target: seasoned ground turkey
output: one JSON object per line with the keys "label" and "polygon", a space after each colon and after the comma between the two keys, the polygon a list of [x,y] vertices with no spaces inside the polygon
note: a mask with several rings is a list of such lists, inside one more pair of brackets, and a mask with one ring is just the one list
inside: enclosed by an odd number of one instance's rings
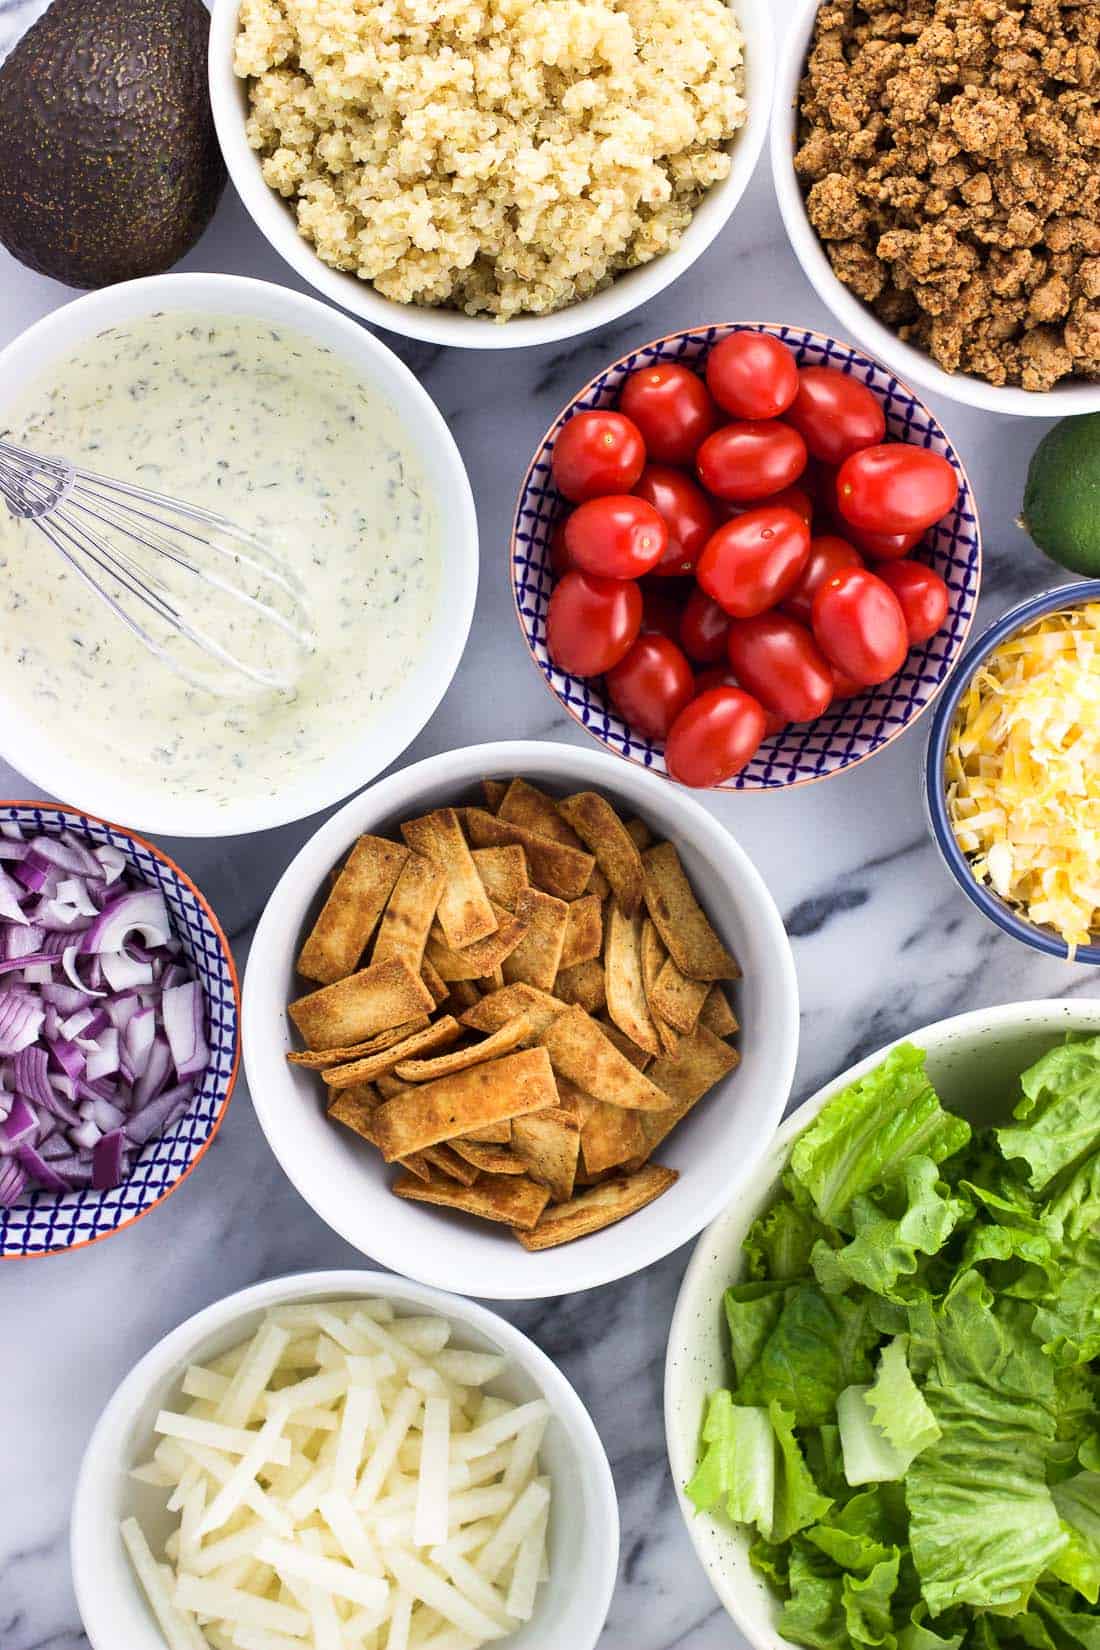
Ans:
{"label": "seasoned ground turkey", "polygon": [[944,368],[1042,392],[1069,376],[1100,379],[1100,0],[838,0],[821,6],[801,92],[797,167],[811,219],[838,276],[905,340],[927,349]]}

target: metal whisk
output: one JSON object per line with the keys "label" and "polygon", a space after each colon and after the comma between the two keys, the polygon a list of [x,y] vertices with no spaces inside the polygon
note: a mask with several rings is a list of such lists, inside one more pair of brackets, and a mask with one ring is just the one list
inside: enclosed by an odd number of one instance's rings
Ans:
{"label": "metal whisk", "polygon": [[[314,645],[304,587],[271,546],[216,512],[81,469],[64,459],[47,457],[0,440],[0,494],[12,515],[33,524],[113,613],[155,655],[184,678],[212,693],[239,696],[243,683],[284,692],[292,690],[305,657]],[[258,617],[261,626],[271,625],[284,638],[277,667],[267,631],[261,632],[262,658],[253,663],[239,656],[187,615],[188,580],[205,584]],[[169,644],[175,636],[224,669],[208,678],[186,661],[186,650]],[[161,640],[147,628],[151,617],[170,634]],[[229,630],[233,629],[234,610],[227,608]],[[127,610],[126,601],[136,606],[141,617]]]}

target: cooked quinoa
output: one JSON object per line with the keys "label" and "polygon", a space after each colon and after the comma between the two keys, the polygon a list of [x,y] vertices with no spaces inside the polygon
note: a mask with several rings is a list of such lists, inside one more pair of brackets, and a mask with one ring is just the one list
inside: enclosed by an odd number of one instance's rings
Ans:
{"label": "cooked quinoa", "polygon": [[233,66],[249,83],[248,142],[260,152],[266,182],[293,203],[300,231],[327,264],[357,274],[390,300],[508,316],[556,310],[609,284],[617,273],[675,248],[705,190],[730,171],[729,141],[744,121],[743,40],[734,11],[722,0],[387,0],[243,0]]}

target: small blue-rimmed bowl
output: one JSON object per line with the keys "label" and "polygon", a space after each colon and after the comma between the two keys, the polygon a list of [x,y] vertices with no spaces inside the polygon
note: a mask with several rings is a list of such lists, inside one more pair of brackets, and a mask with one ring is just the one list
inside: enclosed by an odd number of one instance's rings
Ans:
{"label": "small blue-rimmed bowl", "polygon": [[[1014,607],[987,629],[967,652],[936,706],[928,741],[923,778],[926,811],[934,839],[950,872],[971,902],[1005,932],[1034,949],[1063,960],[1069,960],[1069,948],[1065,940],[1050,928],[1033,924],[987,886],[979,882],[955,836],[948,813],[944,775],[947,748],[960,700],[978,668],[999,646],[1029,624],[1045,615],[1087,602],[1100,601],[1100,580],[1076,582],[1049,590]],[[1100,943],[1075,949],[1073,962],[1100,965]]]}
{"label": "small blue-rimmed bowl", "polygon": [[122,852],[135,876],[164,895],[174,931],[202,987],[206,1004],[210,1062],[187,1112],[161,1136],[150,1141],[136,1159],[124,1184],[108,1192],[86,1188],[63,1194],[35,1190],[13,1208],[0,1209],[0,1259],[24,1258],[92,1244],[133,1223],[163,1201],[188,1175],[208,1148],[222,1121],[234,1086],[239,1062],[240,995],[238,977],[229,942],[210,905],[184,872],[159,848],[119,826],[63,805],[32,801],[0,801],[0,823],[12,822],[49,835],[67,829],[95,846],[110,845]]}
{"label": "small blue-rimmed bowl", "polygon": [[931,564],[949,585],[950,605],[944,628],[925,645],[912,650],[897,677],[809,723],[788,727],[763,743],[754,760],[722,789],[741,791],[780,788],[824,779],[860,763],[881,750],[921,715],[938,693],[965,644],[976,608],[981,578],[981,538],[975,502],[966,472],[936,417],[887,367],[850,345],[807,329],[768,323],[733,323],[693,328],[655,340],[612,363],[570,401],[541,441],[519,491],[512,536],[510,566],[516,612],[528,649],[548,687],[571,716],[608,750],[668,778],[663,747],[631,729],[610,707],[601,679],[584,679],[562,673],[551,661],[546,646],[546,617],[553,581],[549,552],[552,530],[570,509],[550,479],[554,444],[565,423],[579,411],[616,406],[627,375],[655,361],[677,361],[701,370],[712,346],[735,331],[767,332],[783,341],[801,364],[836,367],[868,386],[884,405],[888,437],[932,449],[949,458],[959,477],[959,494],[953,512],[929,533],[914,556]]}

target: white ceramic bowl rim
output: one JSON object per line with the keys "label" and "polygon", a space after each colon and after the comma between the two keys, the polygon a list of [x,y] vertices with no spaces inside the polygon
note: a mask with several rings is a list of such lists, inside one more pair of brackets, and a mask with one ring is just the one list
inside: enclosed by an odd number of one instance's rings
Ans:
{"label": "white ceramic bowl rim", "polygon": [[256,316],[277,321],[330,347],[386,397],[423,452],[439,500],[441,568],[436,612],[420,659],[393,704],[307,777],[290,777],[275,797],[244,796],[222,807],[105,770],[50,744],[48,727],[2,711],[3,690],[0,684],[0,749],[13,766],[39,786],[97,814],[175,836],[226,836],[273,827],[320,810],[367,782],[399,756],[437,708],[459,664],[472,621],[478,580],[478,532],[473,496],[461,456],[445,420],[413,374],[386,345],[348,317],[311,297],[272,283],[230,275],[177,273],[131,281],[79,297],[35,322],[0,352],[0,386],[15,385],[17,395],[78,341],[109,325],[145,316],[164,308]]}
{"label": "white ceramic bowl rim", "polygon": [[502,324],[493,318],[390,301],[357,276],[327,266],[299,233],[290,208],[263,180],[258,154],[247,145],[244,128],[245,93],[242,82],[234,75],[231,57],[240,0],[214,0],[209,45],[209,89],[217,134],[231,179],[259,231],[296,272],[325,296],[375,326],[408,337],[450,346],[493,350],[532,346],[573,337],[613,322],[671,285],[705,251],[734,212],[756,167],[769,122],[774,71],[774,46],[769,0],[732,0],[745,37],[747,119],[733,140],[731,172],[706,193],[676,249],[617,277],[607,289],[547,315],[517,316]]}
{"label": "white ceramic bowl rim", "polygon": [[[918,1028],[869,1054],[819,1088],[784,1120],[763,1158],[741,1175],[726,1208],[701,1234],[682,1281],[669,1332],[664,1385],[665,1430],[670,1467],[681,1512],[695,1551],[724,1608],[755,1650],[794,1650],[774,1626],[779,1605],[764,1580],[747,1565],[747,1541],[742,1532],[708,1515],[698,1515],[682,1489],[694,1469],[703,1399],[687,1415],[680,1388],[691,1383],[692,1348],[701,1346],[697,1326],[704,1312],[719,1322],[722,1290],[736,1279],[741,1235],[765,1206],[794,1142],[831,1098],[878,1066],[893,1047],[908,1041],[927,1051],[931,1060],[941,1054],[948,1060],[970,1042],[988,1039],[985,1056],[995,1053],[998,1039],[1023,1041],[1029,1032],[1054,1042],[1060,1034],[1077,1031],[1100,1034],[1100,1002],[1053,998],[980,1008]],[[720,1253],[722,1284],[712,1280]],[[728,1359],[723,1335],[723,1363]],[[739,1234],[731,1252],[732,1234]]]}
{"label": "white ceramic bowl rim", "polygon": [[[482,1223],[460,1220],[433,1226],[435,1211],[395,1198],[368,1178],[375,1165],[353,1158],[346,1167],[333,1153],[323,1115],[312,1152],[305,1148],[301,1069],[287,1067],[286,988],[299,931],[327,872],[357,835],[424,808],[426,795],[457,799],[483,776],[525,774],[559,786],[592,785],[666,828],[684,854],[698,853],[729,888],[727,907],[738,911],[760,964],[755,981],[746,965],[744,987],[768,991],[767,1002],[742,1043],[742,1065],[727,1081],[744,1078],[727,1113],[701,1107],[690,1123],[716,1130],[713,1145],[735,1133],[740,1161],[750,1161],[765,1150],[789,1093],[798,1043],[798,991],[792,955],[780,916],[757,869],[733,837],[691,797],[601,751],[535,741],[488,744],[431,757],[383,780],[335,814],[300,851],[271,895],[253,940],[244,986],[245,1062],[252,1101],[271,1149],[300,1194],[336,1232],[374,1259],[439,1287],[496,1299],[533,1299],[591,1288],[643,1270],[695,1235],[728,1199],[724,1152],[687,1164],[680,1182],[641,1212],[576,1242],[530,1255],[506,1235],[489,1244]],[[676,1134],[662,1157],[675,1157]]]}
{"label": "white ceramic bowl rim", "polygon": [[825,250],[810,223],[792,161],[799,86],[814,20],[822,0],[788,0],[790,15],[786,18],[778,53],[770,141],[773,177],[781,214],[793,248],[811,284],[845,329],[899,374],[927,390],[960,403],[1003,414],[1047,418],[1079,414],[1100,409],[1100,385],[1081,381],[1043,392],[1028,391],[1018,386],[996,386],[970,373],[947,373],[929,354],[904,342],[876,316],[834,273]]}
{"label": "white ceramic bowl rim", "polygon": [[[303,1272],[261,1282],[229,1295],[194,1314],[156,1343],[120,1383],[101,1414],[84,1453],[75,1489],[70,1526],[70,1556],[78,1608],[94,1650],[117,1650],[119,1643],[120,1575],[125,1577],[131,1602],[140,1597],[122,1555],[115,1519],[103,1514],[136,1445],[133,1422],[152,1390],[169,1378],[181,1379],[194,1347],[251,1313],[294,1301],[362,1295],[387,1297],[423,1312],[437,1313],[491,1341],[546,1395],[554,1419],[563,1425],[583,1476],[584,1507],[575,1510],[585,1523],[584,1563],[590,1575],[591,1638],[575,1639],[569,1650],[593,1650],[607,1615],[615,1585],[619,1548],[618,1506],[610,1466],[596,1427],[573,1386],[548,1356],[520,1330],[473,1300],[440,1292],[391,1274],[359,1269]],[[554,1641],[540,1633],[538,1608],[521,1644],[551,1650]],[[146,1642],[125,1641],[127,1650],[162,1650],[162,1640],[150,1614]]]}

